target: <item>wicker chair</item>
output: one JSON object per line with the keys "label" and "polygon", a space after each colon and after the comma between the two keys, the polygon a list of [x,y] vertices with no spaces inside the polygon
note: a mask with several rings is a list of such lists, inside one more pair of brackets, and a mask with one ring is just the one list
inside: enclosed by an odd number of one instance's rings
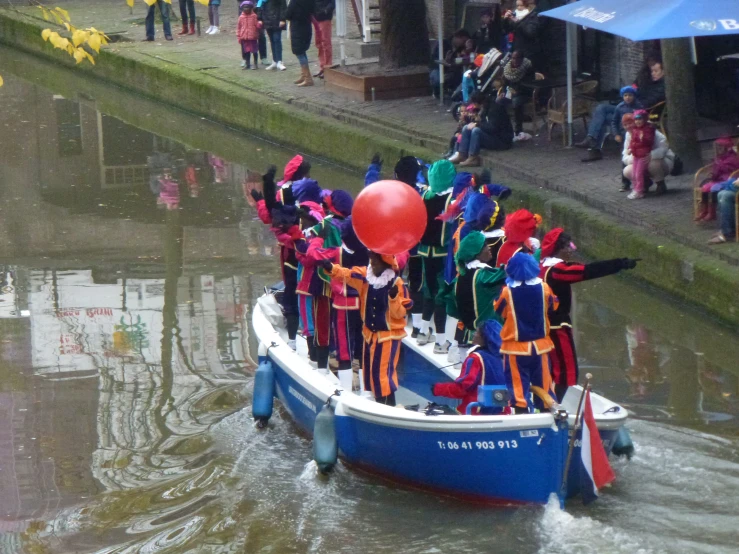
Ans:
{"label": "wicker chair", "polygon": [[664,101],[656,104],[648,109],[649,115],[649,121],[658,128],[663,135],[667,138],[667,115],[666,102]]}
{"label": "wicker chair", "polygon": [[[693,206],[694,210],[693,217],[696,218],[700,212],[700,206],[702,199],[701,186],[709,180],[713,166],[713,161],[712,163],[700,168],[694,175],[693,186]],[[734,149],[739,151],[739,139],[736,139]],[[731,178],[739,178],[739,171],[732,173]],[[708,195],[708,202],[711,203],[711,195]],[[714,157],[717,156],[717,152],[714,152]]]}
{"label": "wicker chair", "polygon": [[[548,131],[548,138],[551,143],[552,137],[552,132],[555,125],[560,125],[563,127],[562,136],[563,147],[567,145],[567,135],[566,128],[568,109],[568,105],[566,97],[567,91],[565,87],[552,90],[552,95],[548,101],[546,119]],[[598,86],[598,80],[591,80],[580,83],[573,88],[573,120],[581,118],[586,129],[588,124],[587,119],[590,114],[595,99],[593,95]]]}

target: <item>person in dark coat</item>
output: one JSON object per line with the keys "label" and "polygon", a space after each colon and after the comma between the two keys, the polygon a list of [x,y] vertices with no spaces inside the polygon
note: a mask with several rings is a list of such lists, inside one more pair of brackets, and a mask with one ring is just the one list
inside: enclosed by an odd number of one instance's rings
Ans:
{"label": "person in dark coat", "polygon": [[510,118],[504,105],[504,96],[500,95],[496,101],[489,101],[487,107],[483,109],[479,123],[471,123],[463,128],[461,141],[457,153],[449,160],[453,163],[458,163],[462,166],[477,166],[481,163],[479,155],[481,149],[496,150],[506,150],[512,148],[514,133]]}
{"label": "person in dark coat", "polygon": [[520,50],[524,57],[532,61],[535,71],[546,74],[548,65],[544,50],[544,40],[543,36],[547,25],[545,19],[538,16],[541,10],[534,0],[524,0],[529,12],[521,17],[517,17],[513,12],[509,11],[505,14],[503,24],[506,31],[514,33],[513,50]]}
{"label": "person in dark coat", "polygon": [[286,26],[287,7],[286,0],[260,0],[257,5],[257,13],[271,46],[273,62],[264,69],[271,70],[277,69],[282,71],[286,69],[283,63],[282,52],[282,33]]}
{"label": "person in dark coat", "polygon": [[312,28],[311,19],[315,11],[315,0],[290,0],[285,17],[290,23],[290,30],[291,48],[293,53],[298,59],[301,69],[301,75],[299,79],[294,82],[299,86],[313,86],[313,81],[309,67],[307,55],[307,51],[310,47],[312,36]]}
{"label": "person in dark coat", "polygon": [[502,49],[502,25],[501,20],[500,5],[496,4],[493,8],[484,10],[480,17],[480,26],[473,36],[476,46],[476,52],[479,54],[486,54],[493,48]]}

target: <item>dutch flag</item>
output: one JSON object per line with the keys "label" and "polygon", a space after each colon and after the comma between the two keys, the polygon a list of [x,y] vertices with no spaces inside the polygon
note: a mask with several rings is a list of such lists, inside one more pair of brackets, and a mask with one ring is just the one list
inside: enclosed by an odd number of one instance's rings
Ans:
{"label": "dutch flag", "polygon": [[581,453],[582,464],[581,479],[581,492],[584,504],[588,504],[597,498],[598,490],[614,481],[615,475],[610,465],[596,426],[590,399],[590,392],[588,388],[585,396],[582,419],[582,430]]}

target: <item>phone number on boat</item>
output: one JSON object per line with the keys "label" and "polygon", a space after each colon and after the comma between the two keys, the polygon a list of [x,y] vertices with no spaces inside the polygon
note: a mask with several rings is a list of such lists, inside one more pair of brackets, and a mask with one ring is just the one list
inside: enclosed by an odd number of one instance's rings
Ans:
{"label": "phone number on boat", "polygon": [[518,448],[517,440],[502,440],[500,441],[478,441],[474,442],[465,441],[461,442],[447,441],[437,441],[439,449],[446,450],[471,450],[475,449],[482,450],[486,450],[514,448]]}

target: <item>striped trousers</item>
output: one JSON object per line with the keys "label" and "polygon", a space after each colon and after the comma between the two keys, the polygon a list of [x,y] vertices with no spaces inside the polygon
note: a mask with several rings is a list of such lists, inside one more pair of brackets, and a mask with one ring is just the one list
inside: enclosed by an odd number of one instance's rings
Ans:
{"label": "striped trousers", "polygon": [[[539,387],[548,392],[552,399],[556,400],[553,390],[553,385],[549,363],[549,353],[544,354],[520,355],[504,354],[504,368],[506,383],[512,398],[513,406],[531,410],[532,404],[530,397],[530,386]],[[546,408],[539,397],[535,396],[532,406],[541,410]]]}
{"label": "striped trousers", "polygon": [[374,397],[378,399],[392,395],[398,388],[397,368],[401,346],[401,340],[390,340],[380,343],[377,334],[373,333],[368,341],[364,340],[363,359],[362,367],[365,390],[372,391]]}

